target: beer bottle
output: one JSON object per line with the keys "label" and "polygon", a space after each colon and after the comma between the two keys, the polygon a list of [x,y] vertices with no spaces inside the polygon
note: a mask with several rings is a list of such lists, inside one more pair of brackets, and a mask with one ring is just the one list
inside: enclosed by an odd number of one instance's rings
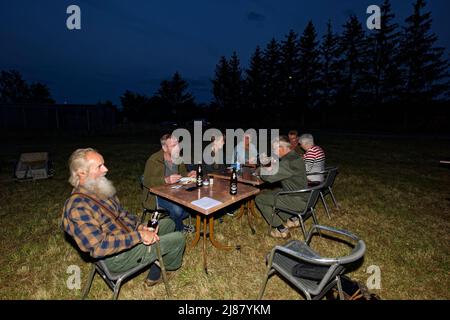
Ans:
{"label": "beer bottle", "polygon": [[237,177],[236,168],[233,168],[232,175],[231,173],[230,186],[230,194],[232,195],[236,195],[237,193],[237,184],[238,182]]}
{"label": "beer bottle", "polygon": [[158,226],[159,212],[157,211],[155,211],[152,215],[151,219],[148,222],[147,227],[151,229],[152,231],[156,230],[157,226]]}
{"label": "beer bottle", "polygon": [[197,166],[196,175],[196,185],[197,187],[201,187],[203,183],[203,175],[201,163],[200,162]]}

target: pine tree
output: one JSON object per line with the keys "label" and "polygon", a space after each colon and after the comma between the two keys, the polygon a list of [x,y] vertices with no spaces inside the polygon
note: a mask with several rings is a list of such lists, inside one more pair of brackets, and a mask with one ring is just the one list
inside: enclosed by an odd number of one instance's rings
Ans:
{"label": "pine tree", "polygon": [[310,108],[317,104],[320,82],[320,68],[321,68],[319,51],[316,31],[312,21],[309,21],[299,41],[299,79],[298,83],[300,92],[301,102],[306,108]]}
{"label": "pine tree", "polygon": [[175,97],[174,101],[176,105],[191,105],[195,104],[193,95],[189,92],[187,92],[188,88],[188,82],[183,79],[178,71],[176,71],[171,80],[171,85],[173,92],[174,97]]}
{"label": "pine tree", "polygon": [[162,81],[158,90],[156,94],[161,100],[164,103],[172,110],[184,105],[191,105],[194,103],[194,99],[191,93],[187,92],[186,91],[188,87],[188,83],[183,79],[177,70],[170,81],[166,80]]}
{"label": "pine tree", "polygon": [[342,103],[346,103],[350,107],[363,104],[366,100],[368,87],[368,83],[365,81],[368,77],[368,66],[369,64],[367,60],[367,40],[361,24],[356,16],[352,15],[344,25],[344,29],[342,37],[340,39],[340,49],[342,54],[340,63],[342,68],[342,85],[340,89],[340,93],[343,99]]}
{"label": "pine tree", "polygon": [[292,29],[281,43],[280,52],[280,89],[279,94],[281,101],[281,105],[289,110],[298,103],[299,92],[298,92],[300,76],[299,54],[300,50],[299,46],[298,35]]}
{"label": "pine tree", "polygon": [[243,83],[241,67],[240,66],[240,61],[235,51],[233,53],[229,61],[230,73],[229,91],[229,96],[230,100],[229,102],[232,109],[239,110],[242,106]]}
{"label": "pine tree", "polygon": [[223,55],[219,62],[216,66],[215,73],[215,77],[212,81],[213,85],[213,93],[215,101],[215,104],[222,108],[228,108],[229,94],[230,72],[230,68],[227,60]]}
{"label": "pine tree", "polygon": [[321,91],[322,95],[321,100],[323,106],[330,106],[336,103],[336,97],[338,89],[340,74],[339,69],[340,53],[338,44],[339,38],[333,31],[331,21],[327,22],[327,30],[322,39],[322,43],[320,47],[321,59],[321,83],[322,81]]}
{"label": "pine tree", "polygon": [[371,88],[372,101],[376,105],[387,102],[392,102],[398,100],[402,82],[401,71],[399,65],[399,51],[400,33],[398,30],[398,24],[392,22],[395,17],[391,10],[391,5],[389,0],[385,0],[381,8],[381,24],[380,29],[375,29],[369,39],[371,52],[370,53],[371,61],[370,65],[371,71],[366,81],[368,82]]}
{"label": "pine tree", "polygon": [[437,36],[431,31],[432,21],[431,12],[423,12],[426,5],[425,0],[417,0],[414,4],[414,13],[405,20],[406,24],[401,45],[402,58],[405,75],[404,91],[405,95],[405,101],[409,103],[425,103],[438,98],[448,89],[448,60],[443,57],[444,53],[444,48],[436,47]]}
{"label": "pine tree", "polygon": [[[447,100],[447,102],[450,102],[450,81],[448,80],[449,74],[447,71],[447,81],[445,86],[446,86],[445,90],[446,90],[445,96]],[[447,61],[450,61],[450,53],[448,53],[448,56]]]}
{"label": "pine tree", "polygon": [[277,41],[273,38],[267,45],[264,51],[263,55],[263,59],[264,65],[263,72],[265,100],[264,108],[265,110],[276,109],[280,107],[281,103],[279,98],[280,88],[280,47]]}
{"label": "pine tree", "polygon": [[246,71],[246,77],[244,87],[244,96],[249,107],[252,112],[261,111],[264,101],[264,62],[261,50],[259,46],[257,46],[251,58],[249,67]]}

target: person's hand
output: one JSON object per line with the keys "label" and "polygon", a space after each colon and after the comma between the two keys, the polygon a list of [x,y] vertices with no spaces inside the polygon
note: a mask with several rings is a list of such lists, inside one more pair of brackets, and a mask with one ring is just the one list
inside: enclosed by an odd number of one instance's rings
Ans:
{"label": "person's hand", "polygon": [[141,234],[142,241],[144,245],[150,245],[156,242],[157,241],[159,241],[159,236],[157,235],[158,229],[159,231],[159,226],[155,229],[157,230],[152,230],[149,228],[145,227],[144,226],[140,232],[139,230],[140,236]]}
{"label": "person's hand", "polygon": [[264,153],[261,153],[260,156],[260,160],[261,164],[265,166],[265,165],[269,165],[270,160],[271,158],[266,155],[268,154]]}
{"label": "person's hand", "polygon": [[196,172],[197,171],[193,170],[188,173],[188,177],[195,177],[196,176]]}
{"label": "person's hand", "polygon": [[261,168],[261,174],[264,175],[270,175],[273,170],[275,165],[277,168],[278,164],[278,160],[271,157],[270,160],[270,162],[266,165],[262,167]]}
{"label": "person's hand", "polygon": [[247,165],[254,166],[255,166],[257,162],[257,158],[256,157],[253,157],[249,158],[249,159],[247,163]]}
{"label": "person's hand", "polygon": [[272,170],[274,166],[278,166],[278,159],[273,157],[271,157],[270,165],[269,169],[270,167],[270,170]]}
{"label": "person's hand", "polygon": [[167,185],[168,184],[173,184],[177,182],[181,179],[182,176],[178,174],[173,174],[169,176],[164,178]]}

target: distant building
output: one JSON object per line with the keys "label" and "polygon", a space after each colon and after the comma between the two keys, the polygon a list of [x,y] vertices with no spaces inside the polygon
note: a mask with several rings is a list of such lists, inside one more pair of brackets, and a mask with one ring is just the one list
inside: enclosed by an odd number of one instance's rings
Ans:
{"label": "distant building", "polygon": [[0,104],[0,130],[22,130],[26,131],[31,130],[60,131],[84,131],[89,132],[108,131],[115,128],[116,120],[116,110],[113,106],[103,105],[50,104]]}

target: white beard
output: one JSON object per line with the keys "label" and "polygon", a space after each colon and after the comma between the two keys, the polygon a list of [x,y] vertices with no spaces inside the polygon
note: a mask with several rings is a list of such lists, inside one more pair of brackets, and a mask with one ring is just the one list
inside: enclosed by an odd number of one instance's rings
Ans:
{"label": "white beard", "polygon": [[113,184],[112,181],[108,180],[107,178],[103,176],[96,179],[88,178],[86,180],[84,187],[91,192],[95,194],[101,198],[104,199],[110,198],[116,194],[116,189]]}
{"label": "white beard", "polygon": [[179,150],[177,151],[172,151],[171,155],[171,159],[173,163],[178,165],[182,163],[183,159],[184,158],[180,156],[180,152]]}

